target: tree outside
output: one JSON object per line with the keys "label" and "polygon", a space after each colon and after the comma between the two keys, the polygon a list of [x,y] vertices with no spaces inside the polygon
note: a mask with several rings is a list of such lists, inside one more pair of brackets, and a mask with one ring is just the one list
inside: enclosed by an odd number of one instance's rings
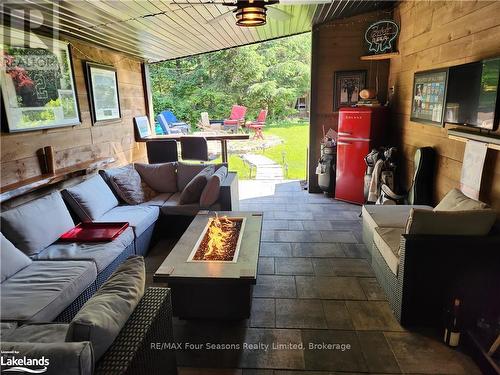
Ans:
{"label": "tree outside", "polygon": [[[152,64],[150,70],[155,115],[166,109],[172,110],[178,118],[191,124],[193,129],[200,119],[201,112],[208,112],[211,119],[215,120],[228,118],[232,105],[239,104],[248,107],[246,119],[255,119],[262,108],[268,108],[268,120],[263,134],[282,138],[283,145],[263,149],[262,153],[287,168],[288,164],[287,160],[294,160],[293,174],[288,167],[288,178],[305,178],[306,149],[308,141],[304,127],[308,127],[308,120],[297,122],[296,100],[310,92],[310,81],[311,35],[308,33],[300,35],[176,60]],[[243,169],[242,163],[230,157],[230,168]],[[243,177],[248,175],[248,171],[238,170]],[[283,127],[287,130],[277,131],[272,129]],[[296,160],[298,154],[302,155],[299,161]],[[293,133],[302,134],[298,138]]]}

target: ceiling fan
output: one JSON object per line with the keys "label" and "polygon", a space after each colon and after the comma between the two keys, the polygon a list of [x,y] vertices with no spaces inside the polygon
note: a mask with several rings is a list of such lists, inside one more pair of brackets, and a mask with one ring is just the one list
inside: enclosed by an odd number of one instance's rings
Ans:
{"label": "ceiling fan", "polygon": [[207,22],[209,24],[217,23],[223,20],[232,18],[236,20],[236,25],[244,27],[253,27],[265,25],[267,21],[267,16],[280,21],[285,21],[291,18],[292,14],[272,6],[277,4],[294,5],[304,5],[325,4],[330,3],[334,0],[236,0],[232,1],[214,0],[209,0],[200,2],[178,1],[172,1],[172,4],[181,5],[222,5],[231,8],[233,8],[220,15],[215,17]]}

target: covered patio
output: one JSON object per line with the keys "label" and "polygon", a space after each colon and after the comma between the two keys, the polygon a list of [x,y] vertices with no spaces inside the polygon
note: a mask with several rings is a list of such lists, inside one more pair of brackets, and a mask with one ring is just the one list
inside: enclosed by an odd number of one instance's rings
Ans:
{"label": "covered patio", "polygon": [[[500,1],[253,0],[52,0],[20,2],[7,0],[0,5],[2,20],[0,220],[1,260],[0,310],[1,371],[80,375],[104,374],[255,375],[411,374],[499,374],[500,262],[500,129]],[[307,161],[306,180],[287,179],[287,171],[264,154],[242,158],[256,179],[247,180],[232,168],[228,155],[277,145],[279,136],[256,140],[241,125],[263,126],[251,117],[233,119],[231,109],[216,131],[197,130],[194,121],[166,118],[173,108],[154,108],[150,74],[153,64],[185,58],[204,59],[206,54],[305,33],[311,36],[311,91],[296,110],[309,114]],[[210,113],[214,102],[206,98],[202,114]]]}
{"label": "covered patio", "polygon": [[[174,339],[183,345],[177,352],[181,375],[211,374],[224,375],[305,375],[354,373],[395,374],[482,374],[469,357],[440,343],[436,333],[429,329],[409,330],[401,326],[395,318],[371,267],[371,254],[362,240],[360,210],[359,206],[335,201],[318,194],[308,194],[297,181],[240,181],[240,211],[264,211],[264,217],[257,283],[254,289],[250,319],[234,322],[173,319]],[[151,279],[164,258],[165,250],[174,247],[172,241],[165,240],[154,247],[146,260]],[[223,351],[196,347],[208,343],[219,345],[240,344],[239,348],[229,347]]]}

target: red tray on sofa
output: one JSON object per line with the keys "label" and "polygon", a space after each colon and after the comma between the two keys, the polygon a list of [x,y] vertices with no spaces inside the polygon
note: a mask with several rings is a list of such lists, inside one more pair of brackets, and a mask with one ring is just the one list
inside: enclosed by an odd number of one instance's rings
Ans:
{"label": "red tray on sofa", "polygon": [[81,223],[76,226],[62,235],[59,240],[65,242],[101,242],[112,241],[130,226],[128,222],[90,222],[88,223]]}

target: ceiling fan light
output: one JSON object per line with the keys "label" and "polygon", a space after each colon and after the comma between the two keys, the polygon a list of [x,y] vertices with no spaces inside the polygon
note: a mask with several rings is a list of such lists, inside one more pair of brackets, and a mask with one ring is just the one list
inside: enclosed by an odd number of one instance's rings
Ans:
{"label": "ceiling fan light", "polygon": [[252,6],[239,6],[236,11],[236,16],[237,22],[235,23],[239,26],[248,27],[260,26],[266,24],[266,16],[267,10],[265,6],[256,6],[256,4],[252,4]]}

